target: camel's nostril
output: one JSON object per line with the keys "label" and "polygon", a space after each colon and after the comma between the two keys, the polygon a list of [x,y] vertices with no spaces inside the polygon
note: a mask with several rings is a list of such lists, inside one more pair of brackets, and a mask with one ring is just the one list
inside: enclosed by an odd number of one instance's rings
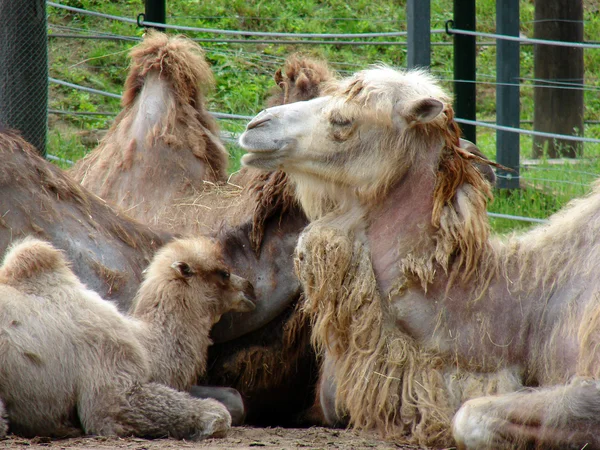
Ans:
{"label": "camel's nostril", "polygon": [[260,116],[251,121],[247,126],[247,130],[248,130],[260,127],[260,126],[269,121],[273,118],[272,114],[268,113],[261,117],[262,116]]}

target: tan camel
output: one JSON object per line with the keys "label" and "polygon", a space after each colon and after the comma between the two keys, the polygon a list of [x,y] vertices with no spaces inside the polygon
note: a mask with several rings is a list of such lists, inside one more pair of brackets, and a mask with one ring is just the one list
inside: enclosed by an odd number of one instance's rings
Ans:
{"label": "tan camel", "polygon": [[212,71],[204,58],[204,51],[192,41],[181,36],[169,37],[161,32],[149,31],[143,42],[133,48],[130,54],[132,61],[122,101],[123,109],[98,147],[75,165],[70,174],[85,187],[108,202],[121,208],[131,216],[149,225],[164,225],[171,212],[163,210],[177,199],[188,197],[202,190],[205,182],[213,183],[225,181],[228,155],[219,137],[219,131],[214,119],[206,109],[205,91],[212,87],[214,83]]}
{"label": "tan camel", "polygon": [[490,237],[486,210],[491,188],[472,163],[478,158],[459,147],[459,131],[447,96],[432,77],[423,71],[400,72],[381,66],[331,84],[323,98],[267,109],[249,123],[239,142],[248,152],[242,163],[266,170],[282,167],[294,183],[301,204],[313,222],[302,234],[296,252],[296,267],[307,297],[305,308],[313,323],[313,340],[324,356],[322,404],[331,420],[348,420],[353,427],[381,430],[389,438],[409,439],[424,445],[452,445],[472,449],[531,448],[600,448],[600,395],[598,350],[600,310],[595,264],[599,260],[600,188],[552,217],[549,224],[510,238]]}
{"label": "tan camel", "polygon": [[195,372],[204,370],[211,325],[227,310],[249,311],[254,305],[248,297],[252,289],[248,282],[232,274],[222,260],[220,248],[208,239],[174,241],[158,253],[149,268],[131,317],[120,314],[115,306],[84,286],[70,269],[64,254],[47,242],[28,237],[10,248],[0,269],[1,330],[4,337],[0,358],[2,370],[0,391],[12,432],[20,435],[65,437],[86,434],[196,439],[226,434],[232,420],[225,406],[213,400],[197,399],[169,387],[186,388],[196,379]]}

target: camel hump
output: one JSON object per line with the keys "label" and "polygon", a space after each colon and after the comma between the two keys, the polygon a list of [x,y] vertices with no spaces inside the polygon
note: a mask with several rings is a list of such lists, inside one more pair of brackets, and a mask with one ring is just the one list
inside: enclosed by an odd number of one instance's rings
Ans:
{"label": "camel hump", "polygon": [[28,237],[13,244],[7,252],[0,270],[0,278],[7,282],[14,281],[18,282],[28,280],[42,274],[61,271],[68,270],[68,263],[62,251],[58,250],[48,242],[31,237]]}
{"label": "camel hump", "polygon": [[286,61],[283,70],[278,70],[274,77],[276,83],[280,91],[276,88],[267,100],[267,106],[271,107],[294,102],[310,100],[319,96],[323,83],[333,80],[335,76],[325,61],[320,60],[296,54],[290,56]]}
{"label": "camel hump", "polygon": [[196,43],[190,39],[181,35],[172,36],[153,30],[149,30],[141,44],[134,46],[130,53],[131,61],[131,67],[125,85],[125,92],[123,98],[123,105],[126,106],[132,103],[144,83],[145,78],[152,72],[158,73],[161,79],[165,79],[171,82],[177,94],[187,99],[195,99],[201,96],[214,87],[215,81],[211,68],[206,60],[203,49]]}

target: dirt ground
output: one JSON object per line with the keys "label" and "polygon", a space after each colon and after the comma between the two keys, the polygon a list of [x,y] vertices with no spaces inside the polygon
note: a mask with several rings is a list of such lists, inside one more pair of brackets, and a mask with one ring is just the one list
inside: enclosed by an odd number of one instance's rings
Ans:
{"label": "dirt ground", "polygon": [[419,447],[398,444],[380,439],[376,436],[349,430],[340,430],[316,427],[304,429],[266,428],[234,427],[225,439],[209,439],[198,442],[181,441],[169,439],[149,440],[134,438],[116,438],[92,437],[57,440],[52,440],[43,438],[25,439],[10,435],[7,439],[0,441],[0,448],[41,449],[111,449],[109,448],[140,450],[195,449],[244,449],[249,450],[272,449],[331,449],[352,450],[375,449],[390,450],[419,450]]}

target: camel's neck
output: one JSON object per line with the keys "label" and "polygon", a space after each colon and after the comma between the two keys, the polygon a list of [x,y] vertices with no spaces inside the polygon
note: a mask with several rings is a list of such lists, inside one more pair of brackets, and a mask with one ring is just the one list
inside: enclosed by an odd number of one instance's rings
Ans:
{"label": "camel's neck", "polygon": [[433,231],[431,224],[432,217],[433,195],[435,184],[435,167],[423,164],[415,170],[410,170],[396,185],[379,205],[367,213],[367,218],[370,225],[367,231],[374,271],[382,294],[386,294],[398,279],[400,267],[400,259],[407,254],[417,250],[420,246],[429,244],[431,235]]}
{"label": "camel's neck", "polygon": [[212,343],[209,336],[210,330],[213,324],[213,315],[208,312],[200,314],[189,308],[181,300],[165,298],[160,288],[152,289],[156,298],[154,303],[146,307],[134,309],[131,315],[145,323],[146,329],[142,336],[144,345],[148,352],[151,364],[151,379],[178,389],[187,389],[205,369],[208,348]]}

